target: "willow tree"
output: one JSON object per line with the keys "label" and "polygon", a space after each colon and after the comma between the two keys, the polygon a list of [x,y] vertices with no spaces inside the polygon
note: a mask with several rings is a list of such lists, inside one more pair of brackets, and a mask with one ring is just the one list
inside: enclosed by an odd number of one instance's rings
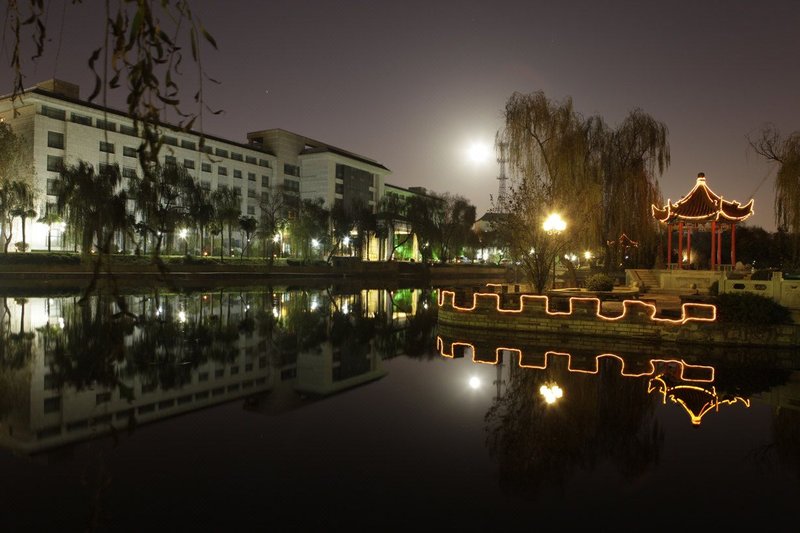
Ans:
{"label": "willow tree", "polygon": [[[512,182],[507,196],[494,200],[493,209],[498,215],[495,228],[509,244],[511,252],[521,263],[525,273],[538,292],[543,292],[550,268],[566,249],[606,249],[606,269],[617,266],[607,242],[616,241],[623,232],[633,239],[641,239],[654,247],[656,228],[650,214],[650,205],[661,200],[657,179],[669,163],[669,150],[666,126],[638,109],[634,109],[616,129],[609,128],[600,116],[585,118],[575,111],[571,99],[556,103],[540,92],[529,94],[515,93],[508,101],[505,110],[505,127],[497,134],[496,143],[502,159],[509,165]],[[550,213],[557,213],[568,222],[563,233],[548,232],[543,227],[544,220]],[[568,270],[573,266],[567,261],[563,261]]]}
{"label": "willow tree", "polygon": [[749,140],[751,146],[755,152],[769,161],[777,164],[774,187],[775,193],[774,207],[776,224],[779,230],[789,233],[791,237],[791,256],[792,266],[800,265],[800,131],[795,131],[784,138],[774,125],[767,125],[761,132],[759,137]]}
{"label": "willow tree", "polygon": [[[495,226],[508,242],[511,253],[520,261],[524,272],[537,291],[541,293],[546,285],[549,269],[559,254],[569,244],[584,246],[596,241],[596,226],[591,218],[599,196],[598,178],[600,170],[599,145],[601,147],[606,127],[599,118],[584,119],[573,108],[572,100],[568,98],[561,102],[551,101],[541,91],[531,94],[514,93],[505,106],[505,127],[497,134],[496,143],[509,167],[512,182],[507,195],[493,201],[494,211],[501,214]],[[543,228],[543,222],[549,213],[558,213],[568,222],[567,231],[554,236]]]}
{"label": "willow tree", "polygon": [[[32,192],[29,184],[34,172],[30,150],[26,149],[24,138],[16,135],[10,125],[4,122],[0,122],[0,234],[2,238],[4,252],[7,252],[8,246],[12,239],[12,223],[21,204],[32,198]],[[21,192],[25,193],[24,198],[19,197]],[[25,214],[31,211],[26,209]]]}
{"label": "willow tree", "polygon": [[97,264],[100,265],[100,258],[111,253],[111,246],[116,232],[125,229],[128,221],[126,208],[127,194],[118,190],[122,179],[118,165],[104,165],[98,174],[89,163],[81,161],[76,165],[66,166],[62,168],[55,183],[56,211],[78,237],[82,255],[87,256],[91,254],[93,247],[99,252]]}
{"label": "willow tree", "polygon": [[650,205],[662,205],[658,178],[670,163],[670,155],[667,126],[637,108],[632,111],[616,129],[606,132],[602,150],[601,197],[597,211],[597,233],[601,239],[600,245],[605,249],[605,265],[608,270],[619,264],[618,249],[612,245],[624,234],[640,244],[639,250],[654,251],[658,242],[658,225],[651,214]]}

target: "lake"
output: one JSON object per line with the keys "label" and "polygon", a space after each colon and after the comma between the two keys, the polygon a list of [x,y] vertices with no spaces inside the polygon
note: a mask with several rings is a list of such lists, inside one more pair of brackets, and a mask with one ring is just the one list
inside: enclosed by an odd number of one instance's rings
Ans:
{"label": "lake", "polygon": [[[501,527],[590,525],[597,530],[694,529],[703,526],[789,530],[800,495],[800,358],[797,352],[646,345],[596,339],[541,338],[439,326],[436,319],[436,291],[430,288],[363,289],[302,285],[197,291],[141,291],[119,296],[5,296],[0,314],[0,516],[5,531],[138,531],[167,528],[215,531],[246,528],[388,530],[434,527],[463,530],[493,530]],[[499,354],[496,365],[485,354]]]}

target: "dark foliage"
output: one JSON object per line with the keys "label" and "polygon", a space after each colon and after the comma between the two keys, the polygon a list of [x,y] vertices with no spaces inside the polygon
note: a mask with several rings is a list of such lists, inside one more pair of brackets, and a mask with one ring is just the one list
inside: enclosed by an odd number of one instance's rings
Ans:
{"label": "dark foliage", "polygon": [[777,303],[770,298],[750,293],[725,293],[718,296],[716,300],[718,316],[719,321],[723,323],[738,323],[754,325],[788,324],[793,323],[789,309]]}
{"label": "dark foliage", "polygon": [[600,273],[590,276],[585,283],[586,289],[592,291],[613,291],[614,282],[613,278],[605,274]]}

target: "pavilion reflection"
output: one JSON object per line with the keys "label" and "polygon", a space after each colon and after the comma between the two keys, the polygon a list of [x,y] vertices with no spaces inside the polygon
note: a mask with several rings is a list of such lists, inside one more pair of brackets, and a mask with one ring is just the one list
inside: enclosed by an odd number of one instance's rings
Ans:
{"label": "pavilion reflection", "polygon": [[[775,400],[777,394],[782,404],[797,410],[800,388],[792,377],[799,375],[800,365],[795,350],[772,350],[762,353],[751,349],[717,348],[650,343],[615,339],[609,348],[607,339],[600,340],[539,335],[533,338],[518,333],[509,340],[509,336],[440,325],[437,338],[437,350],[441,356],[449,358],[470,357],[474,363],[496,365],[508,374],[504,379],[498,377],[497,382],[507,382],[518,378],[521,372],[539,371],[543,374],[531,385],[538,391],[541,382],[563,382],[568,374],[592,376],[604,382],[610,374],[642,383],[637,401],[650,405],[656,398],[660,403],[680,406],[692,425],[699,426],[705,416],[725,408],[749,408],[753,398]],[[589,387],[584,380],[581,386]]]}
{"label": "pavilion reflection", "polygon": [[418,289],[367,289],[343,291],[330,288],[269,287],[262,290],[219,290],[212,292],[180,293],[153,292],[127,295],[99,295],[82,302],[77,296],[3,299],[0,314],[0,446],[27,454],[39,454],[59,447],[237,399],[250,411],[279,413],[385,377],[383,360],[411,350],[407,339],[427,338],[431,346],[435,319],[430,291]]}

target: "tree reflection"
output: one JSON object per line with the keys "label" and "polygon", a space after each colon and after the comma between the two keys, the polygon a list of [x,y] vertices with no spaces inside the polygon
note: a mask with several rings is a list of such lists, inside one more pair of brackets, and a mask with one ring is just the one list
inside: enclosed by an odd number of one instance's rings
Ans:
{"label": "tree reflection", "polygon": [[79,390],[97,385],[113,389],[118,388],[121,396],[127,398],[133,398],[133,389],[121,380],[119,370],[120,366],[125,360],[125,351],[126,341],[133,333],[135,322],[129,315],[120,313],[114,307],[114,300],[100,295],[65,308],[64,327],[60,332],[53,333],[49,343],[50,372],[56,387],[60,389],[70,385]]}
{"label": "tree reflection", "polygon": [[3,297],[3,306],[0,317],[0,364],[8,369],[18,369],[24,367],[30,359],[32,352],[35,335],[33,332],[28,332],[24,331],[25,319],[25,305],[28,299],[22,298],[14,299],[20,308],[19,327],[19,331],[12,331],[11,326],[11,312],[8,305],[7,299]]}
{"label": "tree reflection", "polygon": [[[537,493],[544,484],[562,488],[572,474],[580,470],[592,470],[607,461],[626,477],[637,477],[657,461],[663,438],[663,432],[654,416],[654,402],[641,401],[647,397],[647,381],[622,377],[618,367],[610,360],[603,361],[598,375],[568,372],[565,358],[557,358],[544,370],[524,369],[513,365],[506,392],[496,399],[486,415],[487,431],[487,444],[491,454],[498,459],[503,487],[509,491]],[[539,393],[541,385],[556,382],[565,392],[563,398],[549,405]]]}

